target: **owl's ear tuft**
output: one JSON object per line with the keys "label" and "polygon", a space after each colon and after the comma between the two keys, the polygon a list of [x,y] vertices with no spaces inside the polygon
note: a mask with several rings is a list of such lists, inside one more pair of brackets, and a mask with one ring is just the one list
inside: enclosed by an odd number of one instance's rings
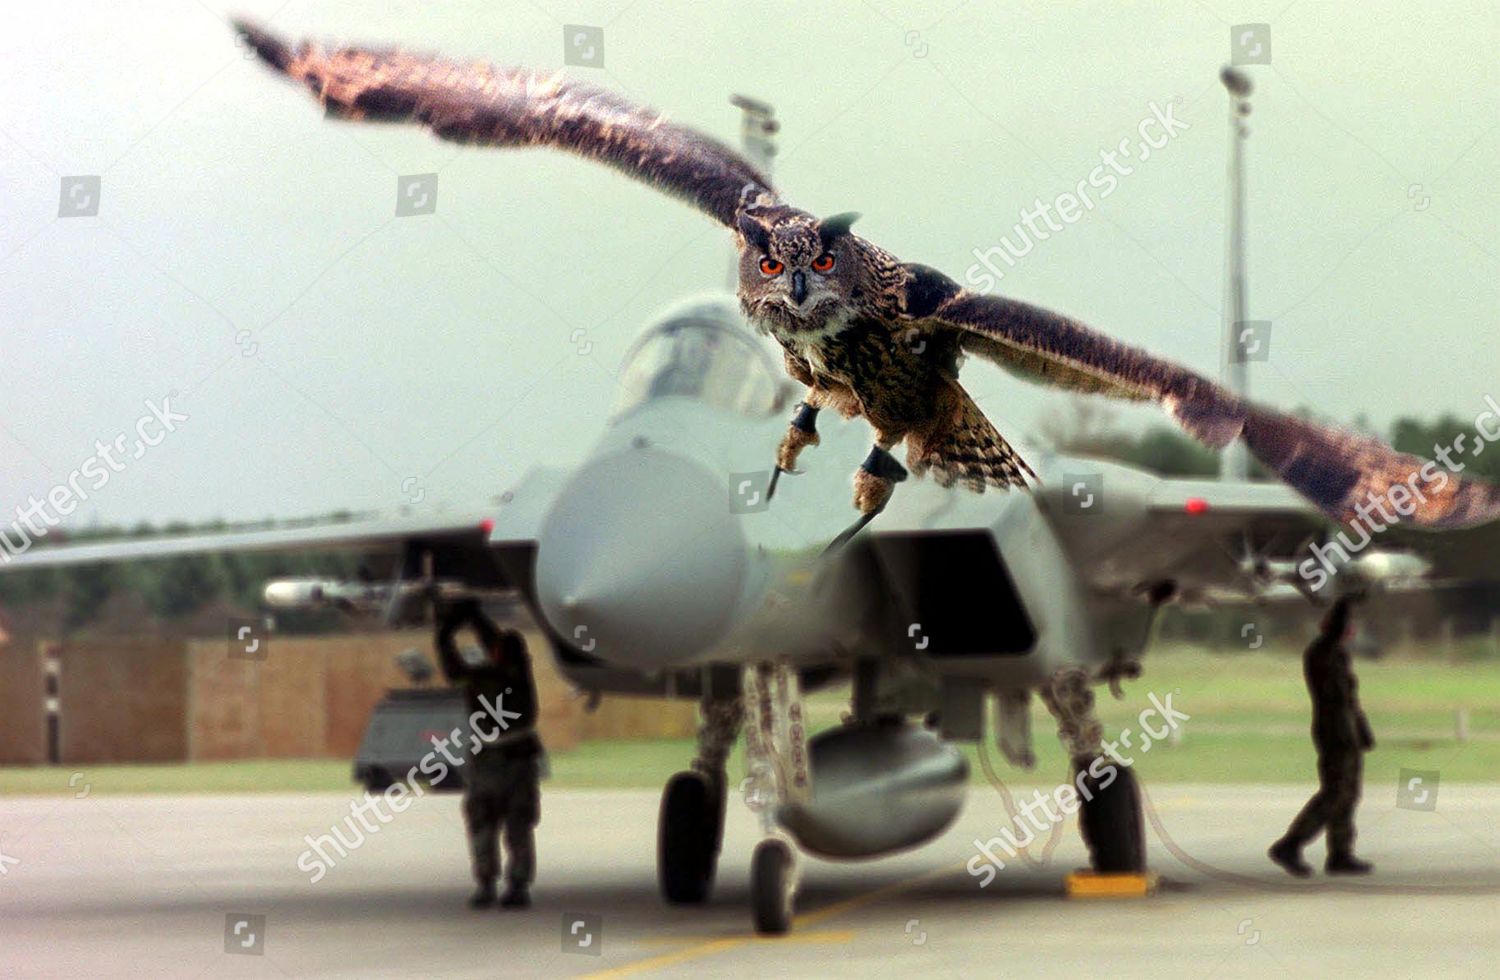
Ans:
{"label": "owl's ear tuft", "polygon": [[829,247],[838,239],[848,234],[851,226],[861,216],[857,212],[846,212],[823,219],[819,225],[819,234],[825,248]]}
{"label": "owl's ear tuft", "polygon": [[749,214],[743,211],[736,217],[736,227],[739,233],[749,245],[764,253],[768,253],[770,245],[770,234],[768,228]]}

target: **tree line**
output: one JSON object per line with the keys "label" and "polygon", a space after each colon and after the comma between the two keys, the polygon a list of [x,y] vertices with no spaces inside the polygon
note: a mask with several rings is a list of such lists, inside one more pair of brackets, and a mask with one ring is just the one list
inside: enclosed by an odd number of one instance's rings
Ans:
{"label": "tree line", "polygon": [[[359,556],[341,553],[285,553],[215,552],[188,556],[0,573],[0,607],[50,606],[63,628],[81,628],[96,620],[112,599],[123,594],[137,596],[152,616],[165,623],[180,620],[216,603],[248,611],[260,608],[263,583],[272,577],[307,575],[350,577],[359,573]],[[1118,426],[1114,410],[1098,400],[1080,398],[1042,423],[1042,436],[1061,451],[1120,461],[1166,476],[1209,477],[1218,472],[1218,455],[1170,426],[1158,425],[1133,433]],[[1449,413],[1432,420],[1404,417],[1395,422],[1385,438],[1399,450],[1432,459],[1435,446],[1451,446],[1460,434],[1466,435],[1468,447],[1475,443],[1474,422]],[[159,527],[144,523],[128,529],[98,528],[48,536],[69,543],[139,540],[168,535],[284,528],[293,524],[270,522],[247,528],[218,521],[196,525],[174,523]],[[1500,444],[1478,454],[1457,453],[1472,475],[1500,482]],[[348,521],[354,515],[342,511],[294,524],[321,524]],[[312,615],[298,624],[313,629],[336,618]],[[1356,419],[1353,428],[1376,436],[1365,419]],[[1251,477],[1270,479],[1263,469]]]}

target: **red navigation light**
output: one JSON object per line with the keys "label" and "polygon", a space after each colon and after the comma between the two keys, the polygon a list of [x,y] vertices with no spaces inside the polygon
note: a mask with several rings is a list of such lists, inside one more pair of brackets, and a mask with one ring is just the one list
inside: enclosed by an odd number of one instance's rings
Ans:
{"label": "red navigation light", "polygon": [[480,528],[483,533],[487,535],[493,532],[495,525],[494,519],[490,518],[485,518],[480,523]]}
{"label": "red navigation light", "polygon": [[1198,497],[1187,498],[1187,500],[1184,505],[1185,512],[1191,515],[1200,515],[1206,513],[1210,509],[1210,505],[1205,499]]}

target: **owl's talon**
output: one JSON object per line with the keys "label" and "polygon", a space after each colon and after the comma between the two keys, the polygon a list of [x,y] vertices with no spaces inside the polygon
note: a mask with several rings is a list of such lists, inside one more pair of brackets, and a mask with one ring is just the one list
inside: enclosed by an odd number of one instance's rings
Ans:
{"label": "owl's talon", "polygon": [[883,510],[893,493],[896,483],[907,479],[907,470],[888,452],[876,445],[854,475],[854,505],[863,514],[872,516]]}
{"label": "owl's talon", "polygon": [[815,421],[819,410],[805,403],[799,403],[798,408],[778,449],[776,465],[780,471],[793,474],[800,473],[796,468],[796,461],[801,451],[806,448],[818,445],[820,440],[815,427]]}
{"label": "owl's talon", "polygon": [[862,514],[853,524],[838,535],[822,552],[823,557],[828,557],[838,552],[878,515],[879,510]]}

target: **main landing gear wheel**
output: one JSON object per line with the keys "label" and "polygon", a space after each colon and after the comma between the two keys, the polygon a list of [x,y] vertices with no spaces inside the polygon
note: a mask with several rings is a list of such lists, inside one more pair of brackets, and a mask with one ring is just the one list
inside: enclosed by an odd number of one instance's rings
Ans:
{"label": "main landing gear wheel", "polygon": [[755,927],[757,933],[778,935],[787,933],[791,925],[795,887],[795,859],[789,844],[778,838],[769,838],[760,842],[752,853],[751,888]]}
{"label": "main landing gear wheel", "polygon": [[682,771],[673,776],[664,790],[659,816],[658,841],[658,871],[659,885],[664,899],[671,904],[701,904],[707,900],[711,891],[722,840],[724,808],[724,789],[706,775],[695,771]]}
{"label": "main landing gear wheel", "polygon": [[394,780],[388,770],[382,767],[372,767],[363,774],[362,781],[365,792],[372,794],[377,794],[386,791],[394,784]]}
{"label": "main landing gear wheel", "polygon": [[1090,853],[1092,867],[1098,873],[1141,873],[1147,870],[1144,826],[1142,818],[1139,790],[1133,772],[1128,768],[1116,765],[1116,779],[1102,789],[1098,788],[1098,782],[1087,775],[1083,776],[1084,783],[1094,794],[1094,799],[1081,801],[1080,830]]}

